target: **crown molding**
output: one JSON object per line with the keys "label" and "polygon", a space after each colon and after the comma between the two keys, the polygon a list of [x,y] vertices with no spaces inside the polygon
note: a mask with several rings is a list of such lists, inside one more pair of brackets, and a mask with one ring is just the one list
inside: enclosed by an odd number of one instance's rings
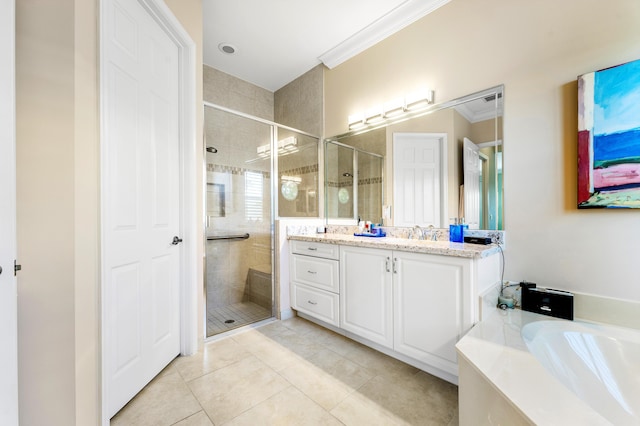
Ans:
{"label": "crown molding", "polygon": [[328,51],[317,58],[330,69],[335,67],[379,42],[449,2],[451,0],[408,0],[385,15]]}
{"label": "crown molding", "polygon": [[[488,108],[478,111],[475,110],[469,107],[469,102],[454,106],[456,111],[462,115],[465,119],[471,123],[475,123],[502,116],[503,113],[501,101],[498,105],[497,111],[494,106],[494,108]],[[478,102],[481,100],[474,100],[473,102]]]}

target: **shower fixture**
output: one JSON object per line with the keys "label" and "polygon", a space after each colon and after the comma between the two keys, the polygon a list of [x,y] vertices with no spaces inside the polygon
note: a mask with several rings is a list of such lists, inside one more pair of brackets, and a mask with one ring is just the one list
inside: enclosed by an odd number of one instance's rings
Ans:
{"label": "shower fixture", "polygon": [[209,146],[207,146],[206,149],[207,152],[212,153],[217,153],[218,151],[215,147]]}
{"label": "shower fixture", "polygon": [[343,173],[342,176],[346,177],[351,177],[352,179],[353,175],[351,173],[347,172]]}

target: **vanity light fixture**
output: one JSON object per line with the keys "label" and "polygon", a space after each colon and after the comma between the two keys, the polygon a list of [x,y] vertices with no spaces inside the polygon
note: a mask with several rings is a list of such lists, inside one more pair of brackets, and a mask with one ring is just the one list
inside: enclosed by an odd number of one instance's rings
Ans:
{"label": "vanity light fixture", "polygon": [[408,95],[405,99],[405,106],[407,110],[414,110],[422,108],[432,103],[434,98],[432,90],[425,89]]}
{"label": "vanity light fixture", "polygon": [[349,115],[348,120],[349,130],[358,130],[367,126],[381,123],[388,119],[394,118],[408,112],[415,112],[427,107],[434,102],[434,91],[429,89],[424,89],[408,95],[404,98],[399,98],[394,100],[372,108],[365,112]]}
{"label": "vanity light fixture", "polygon": [[374,124],[380,122],[384,120],[384,116],[382,104],[373,108],[371,109],[366,112],[365,113],[365,124]]}
{"label": "vanity light fixture", "polygon": [[[285,155],[293,153],[298,151],[297,144],[297,137],[292,136],[279,141],[278,142],[278,155]],[[271,148],[270,144],[266,144],[257,147],[257,153],[260,158],[264,158],[269,157],[271,152]]]}
{"label": "vanity light fixture", "polygon": [[383,107],[384,115],[385,118],[389,118],[397,116],[405,112],[405,104],[404,99],[400,98],[385,103]]}
{"label": "vanity light fixture", "polygon": [[349,129],[352,130],[358,129],[362,127],[364,127],[365,123],[364,114],[363,112],[352,115],[351,114],[348,118]]}

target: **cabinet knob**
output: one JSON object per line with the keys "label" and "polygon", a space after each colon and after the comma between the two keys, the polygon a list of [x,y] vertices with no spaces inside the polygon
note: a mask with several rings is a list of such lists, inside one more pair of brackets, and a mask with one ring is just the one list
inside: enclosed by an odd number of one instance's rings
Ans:
{"label": "cabinet knob", "polygon": [[310,274],[317,274],[317,271],[313,271],[309,270],[307,272]]}
{"label": "cabinet knob", "polygon": [[397,258],[394,258],[393,261],[393,273],[397,273]]}
{"label": "cabinet knob", "polygon": [[317,248],[315,247],[308,247],[308,250],[313,251],[317,251]]}
{"label": "cabinet knob", "polygon": [[317,305],[317,302],[316,302],[309,300],[308,299],[308,303],[312,305]]}
{"label": "cabinet knob", "polygon": [[390,267],[389,263],[390,261],[390,257],[386,257],[385,268],[386,266],[386,271],[389,272],[390,272]]}

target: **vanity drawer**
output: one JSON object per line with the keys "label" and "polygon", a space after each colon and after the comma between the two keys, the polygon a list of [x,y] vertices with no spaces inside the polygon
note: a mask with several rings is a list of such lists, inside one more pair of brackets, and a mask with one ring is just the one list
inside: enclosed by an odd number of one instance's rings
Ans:
{"label": "vanity drawer", "polygon": [[291,280],[324,290],[330,291],[335,293],[339,293],[339,262],[335,260],[298,255],[292,255]]}
{"label": "vanity drawer", "polygon": [[336,326],[340,326],[339,315],[339,296],[336,294],[306,286],[302,284],[294,283],[292,294],[292,307],[301,312],[305,313],[325,322]]}
{"label": "vanity drawer", "polygon": [[339,246],[334,244],[329,244],[312,242],[295,240],[290,240],[292,253],[338,260],[339,258]]}

